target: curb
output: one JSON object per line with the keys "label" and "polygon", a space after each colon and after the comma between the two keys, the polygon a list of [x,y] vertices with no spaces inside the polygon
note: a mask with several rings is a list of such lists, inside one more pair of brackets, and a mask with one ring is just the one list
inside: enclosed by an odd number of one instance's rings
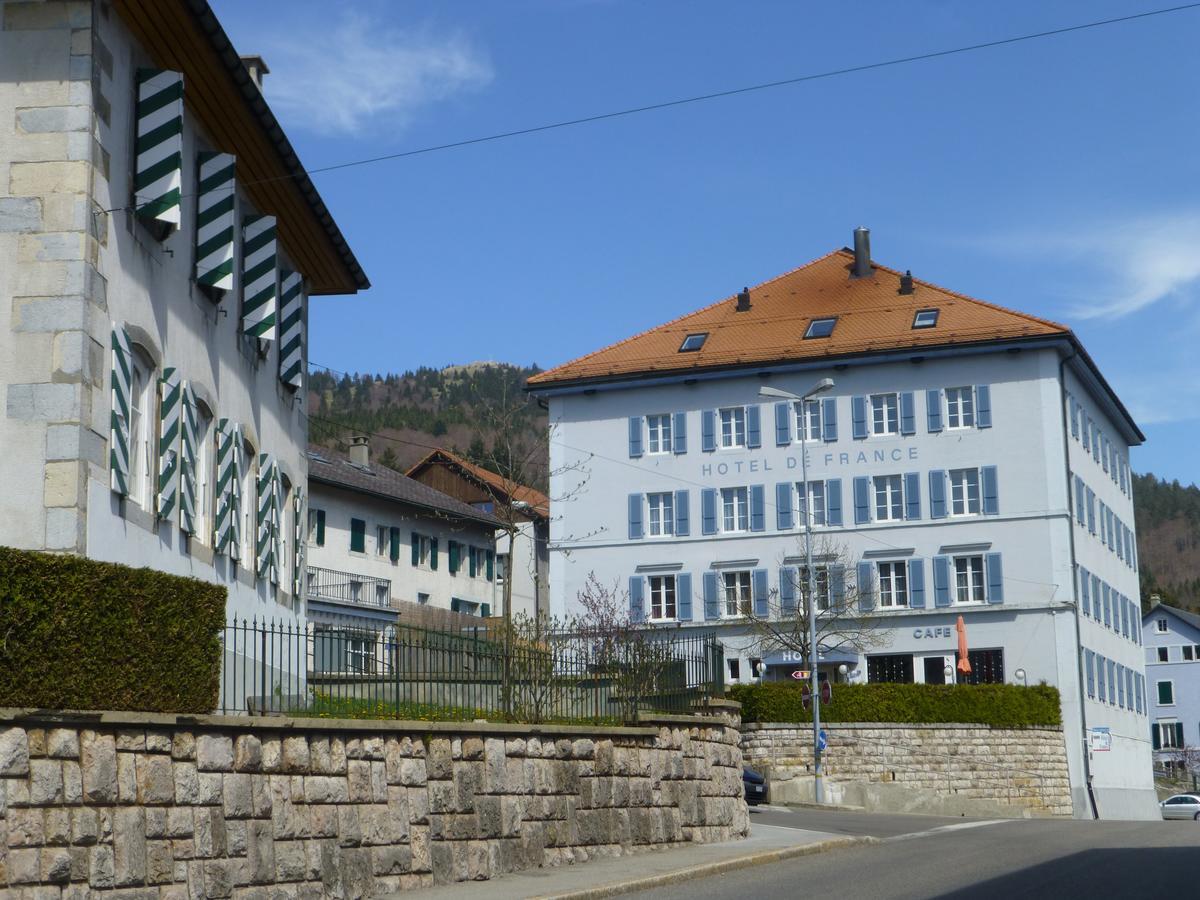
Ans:
{"label": "curb", "polygon": [[755,853],[718,862],[674,871],[623,882],[615,882],[568,892],[535,896],[529,900],[597,900],[629,893],[653,889],[748,868],[826,852],[847,847],[880,843],[879,839],[868,836],[850,836]]}
{"label": "curb", "polygon": [[807,801],[796,801],[785,804],[787,808],[797,808],[817,810],[835,811],[866,812],[866,807],[862,806],[843,804],[819,803]]}

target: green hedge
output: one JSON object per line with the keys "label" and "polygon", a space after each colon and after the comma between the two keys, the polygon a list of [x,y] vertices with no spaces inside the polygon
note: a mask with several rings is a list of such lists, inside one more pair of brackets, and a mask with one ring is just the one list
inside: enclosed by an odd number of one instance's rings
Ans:
{"label": "green hedge", "polygon": [[[832,704],[821,704],[821,719],[830,722],[968,723],[1003,727],[1036,726],[1056,726],[1061,724],[1060,696],[1057,689],[1048,685],[1026,686],[1003,684],[971,685],[944,685],[869,683],[867,684],[834,684]],[[745,722],[811,722],[811,712],[802,705],[802,688],[798,684],[768,682],[754,685],[736,685],[729,690],[729,696],[742,704],[742,717]]]}
{"label": "green hedge", "polygon": [[143,568],[139,569],[72,556],[47,554],[0,547],[0,705],[52,709],[106,709],[207,714],[217,706],[221,656],[220,636],[225,614],[226,589],[222,586]]}

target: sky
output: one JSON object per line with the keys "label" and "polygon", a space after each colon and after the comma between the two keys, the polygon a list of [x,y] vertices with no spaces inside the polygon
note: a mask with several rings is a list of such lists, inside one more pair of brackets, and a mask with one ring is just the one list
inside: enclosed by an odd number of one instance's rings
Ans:
{"label": "sky", "polygon": [[[1110,26],[320,174],[314,180],[373,284],[359,296],[313,298],[310,316],[310,362],[346,372],[384,372],[489,360],[550,367],[688,312],[850,243],[855,225],[871,227],[873,258],[945,287],[1071,325],[1148,437],[1130,456],[1134,469],[1189,483],[1200,477],[1200,167],[1196,56],[1200,8]],[[948,0],[835,3],[703,0],[255,0],[212,0],[238,52],[263,54],[268,64],[265,95],[309,169],[680,98],[1152,10],[1167,0],[980,3]]]}

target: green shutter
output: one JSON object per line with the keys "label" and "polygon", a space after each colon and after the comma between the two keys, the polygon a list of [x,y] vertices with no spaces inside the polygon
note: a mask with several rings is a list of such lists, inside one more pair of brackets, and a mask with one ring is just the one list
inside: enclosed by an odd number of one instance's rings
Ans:
{"label": "green shutter", "polygon": [[350,550],[354,552],[365,552],[365,543],[366,521],[352,517],[351,522],[351,533]]}
{"label": "green shutter", "polygon": [[182,180],[183,128],[183,76],[178,72],[140,68],[137,72],[136,129],[136,156],[134,170],[134,205],[137,215],[145,221],[168,228],[178,227],[181,221],[180,206]]}
{"label": "green shutter", "polygon": [[411,565],[415,567],[419,565],[420,559],[420,535],[414,531],[411,534]]}
{"label": "green shutter", "polygon": [[449,571],[451,575],[457,574],[460,564],[460,549],[461,545],[457,541],[451,540],[448,544],[448,549]]}
{"label": "green shutter", "polygon": [[157,445],[157,490],[156,511],[158,516],[165,519],[172,513],[177,503],[181,393],[182,385],[176,368],[166,367],[159,382],[159,433]]}
{"label": "green shutter", "polygon": [[243,223],[243,297],[242,332],[262,340],[272,340],[276,339],[277,309],[276,222],[274,216],[247,216]]}
{"label": "green shutter", "polygon": [[469,566],[469,575],[471,578],[475,578],[477,574],[477,549],[473,546],[468,546]]}
{"label": "green shutter", "polygon": [[252,502],[251,498],[242,498],[242,480],[249,464],[245,458],[242,425],[234,424],[231,431],[231,439],[232,469],[230,487],[229,527],[230,531],[229,546],[229,554],[232,559],[240,560],[242,553],[242,524],[243,504]]}
{"label": "green shutter", "polygon": [[437,571],[438,567],[438,539],[435,537],[430,537],[430,567],[432,571]]}
{"label": "green shutter", "polygon": [[195,534],[195,525],[198,483],[197,459],[198,427],[198,415],[197,402],[194,391],[188,382],[184,382],[181,389],[180,416],[180,436],[181,458],[179,470],[180,518],[180,530],[190,535]]}
{"label": "green shutter", "polygon": [[263,453],[258,456],[259,469],[256,480],[256,489],[257,497],[256,514],[255,569],[257,577],[266,579],[271,576],[273,543],[272,527],[273,523],[273,509],[276,497],[273,473],[273,458],[268,454]]}
{"label": "green shutter", "polygon": [[324,510],[317,510],[316,519],[316,542],[318,546],[324,546],[325,542],[325,528],[326,514]]}
{"label": "green shutter", "polygon": [[481,616],[486,618],[491,616],[491,605],[487,603],[481,603]]}
{"label": "green shutter", "polygon": [[303,280],[300,273],[285,271],[282,277],[280,320],[280,360],[279,378],[285,384],[294,388],[301,388],[303,371]]}
{"label": "green shutter", "polygon": [[111,489],[120,495],[127,496],[129,492],[130,456],[130,426],[132,353],[128,336],[124,328],[113,323],[111,337],[111,348],[112,354],[111,377],[110,451],[109,456]]}
{"label": "green shutter", "polygon": [[489,548],[486,552],[486,577],[488,581],[494,581],[494,551]]}
{"label": "green shutter", "polygon": [[272,459],[271,479],[273,494],[271,521],[271,559],[269,577],[272,584],[278,586],[282,579],[281,571],[285,558],[285,536],[283,528],[283,517],[286,501],[282,473],[277,460]]}
{"label": "green shutter", "polygon": [[234,248],[236,221],[235,200],[235,156],[223,153],[203,152],[198,154],[197,214],[196,233],[196,281],[201,286],[227,291],[234,287]]}
{"label": "green shutter", "polygon": [[400,528],[392,526],[389,531],[390,549],[390,558],[392,563],[398,563],[400,556]]}

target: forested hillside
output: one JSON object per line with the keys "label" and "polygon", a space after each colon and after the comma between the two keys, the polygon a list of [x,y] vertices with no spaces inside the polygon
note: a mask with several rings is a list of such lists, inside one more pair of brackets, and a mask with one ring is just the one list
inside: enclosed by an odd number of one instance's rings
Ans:
{"label": "forested hillside", "polygon": [[1149,474],[1133,476],[1134,498],[1143,604],[1147,603],[1150,593],[1158,593],[1167,604],[1200,609],[1200,489],[1195,484],[1185,487],[1177,481],[1167,482]]}
{"label": "forested hillside", "polygon": [[[343,449],[352,432],[371,434],[372,459],[403,472],[435,446],[450,449],[492,469],[508,453],[519,456],[544,456],[547,420],[545,411],[522,391],[527,378],[540,369],[487,362],[441,369],[423,368],[398,374],[338,374],[315,370],[310,376],[309,389],[310,443]],[[545,466],[532,466],[527,481],[545,480]],[[532,486],[543,490],[546,485],[533,482]]]}

